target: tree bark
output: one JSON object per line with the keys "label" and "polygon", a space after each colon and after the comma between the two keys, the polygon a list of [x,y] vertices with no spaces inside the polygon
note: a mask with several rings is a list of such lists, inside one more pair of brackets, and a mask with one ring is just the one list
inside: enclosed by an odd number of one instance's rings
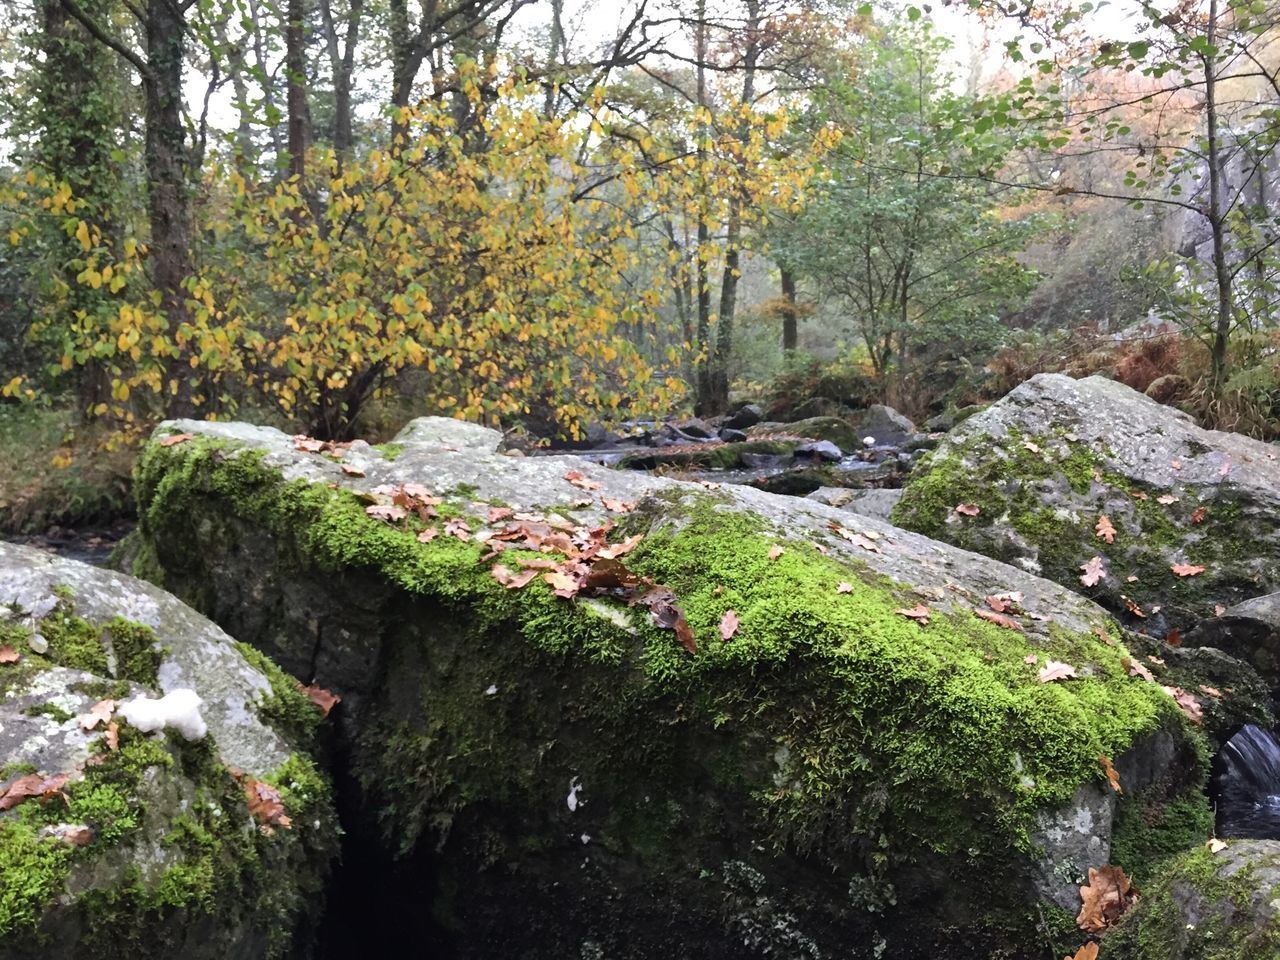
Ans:
{"label": "tree bark", "polygon": [[786,267],[780,267],[781,290],[783,301],[783,314],[782,347],[784,353],[790,354],[796,350],[798,337],[798,324],[795,274]]}
{"label": "tree bark", "polygon": [[[1214,324],[1211,351],[1210,395],[1213,400],[1219,400],[1227,378],[1229,363],[1228,348],[1234,313],[1232,277],[1227,260],[1226,214],[1223,208],[1223,159],[1219,126],[1215,56],[1209,52],[1201,56],[1205,71],[1206,161],[1208,168],[1210,195],[1208,217],[1212,231],[1213,259],[1217,299],[1217,313]],[[1217,0],[1211,0],[1205,36],[1211,49],[1216,44],[1219,12]]]}
{"label": "tree bark", "polygon": [[287,0],[285,31],[286,55],[289,173],[302,181],[305,176],[306,151],[310,141],[310,121],[306,85],[305,36],[305,0]]}

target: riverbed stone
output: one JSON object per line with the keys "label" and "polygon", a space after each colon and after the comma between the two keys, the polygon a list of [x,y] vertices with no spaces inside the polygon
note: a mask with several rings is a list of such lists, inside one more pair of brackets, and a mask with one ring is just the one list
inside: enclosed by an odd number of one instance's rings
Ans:
{"label": "riverbed stone", "polygon": [[[1070,926],[1074,888],[1111,845],[1160,846],[1170,822],[1126,815],[1128,796],[1158,789],[1162,801],[1208,812],[1199,735],[1159,685],[1130,676],[1121,629],[1093,602],[1027,572],[831,506],[727,484],[682,482],[556,456],[517,459],[440,442],[404,442],[393,457],[369,447],[336,458],[301,451],[282,433],[176,420],[157,434],[194,433],[192,441],[147,447],[137,477],[143,570],[294,673],[344,697],[334,719],[341,778],[352,785],[352,840],[408,862],[429,859],[439,893],[430,907],[459,957],[482,956],[498,940],[527,957],[653,957],[678,942],[688,954],[711,959],[774,956],[807,942],[822,955],[848,955],[851,943],[910,960],[972,935],[1012,957],[1042,953],[1045,923]],[[563,553],[496,550],[511,523],[541,523],[634,546],[619,556],[625,570],[670,590],[689,628],[685,638],[614,591],[564,600],[538,575],[525,588],[504,588],[492,566],[563,561]],[[401,518],[385,509],[402,484],[423,484],[441,501],[427,514]],[[1100,754],[1131,770],[1124,800],[1109,797]],[[1088,801],[1094,846],[1079,845],[1080,789],[1102,790],[1103,802]],[[1005,626],[980,617],[1009,590],[1018,592]],[[1077,679],[1039,682],[1048,660],[1072,663]],[[1172,745],[1163,763],[1139,762],[1160,743]]]}
{"label": "riverbed stone", "polygon": [[853,425],[844,418],[832,416],[818,416],[786,423],[760,423],[748,430],[748,435],[754,438],[796,438],[831,442],[843,450],[855,450],[861,448],[861,437]]}
{"label": "riverbed stone", "polygon": [[822,487],[807,495],[807,498],[858,514],[889,522],[892,511],[901,497],[902,489],[853,489],[841,487]]}
{"label": "riverbed stone", "polygon": [[[303,956],[336,843],[337,827],[328,784],[310,752],[319,712],[282,673],[252,648],[240,648],[216,625],[150,583],[16,545],[0,543],[0,650],[9,650],[0,669],[0,797],[42,779],[45,796],[14,803],[0,798],[0,856],[0,959],[9,960],[66,956],[188,958]],[[144,733],[127,724],[115,707],[136,695],[155,697],[176,690],[195,690],[208,733],[193,742],[173,732]],[[277,793],[290,826],[254,820],[245,793],[257,783]],[[95,706],[104,717],[87,723]]]}
{"label": "riverbed stone", "polygon": [[[1056,374],[1040,374],[1023,384],[997,403],[961,424],[914,470],[893,519],[902,526],[1017,565],[1082,591],[1139,627],[1159,631],[1188,627],[1216,610],[1280,588],[1280,451],[1275,447],[1237,434],[1201,429],[1180,412],[1161,405],[1122,384],[1096,376],[1078,380]],[[1082,583],[1083,565],[1098,557],[1105,575],[1095,584]],[[1104,516],[1115,533],[1098,528]]]}

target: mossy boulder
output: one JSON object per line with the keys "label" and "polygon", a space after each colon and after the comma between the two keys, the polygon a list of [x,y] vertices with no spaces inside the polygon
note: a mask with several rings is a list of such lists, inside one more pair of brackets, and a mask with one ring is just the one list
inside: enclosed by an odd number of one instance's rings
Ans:
{"label": "mossy boulder", "polygon": [[749,455],[785,458],[790,459],[791,452],[802,442],[797,439],[787,439],[734,442],[709,441],[704,443],[671,445],[666,447],[641,449],[625,454],[616,464],[620,469],[651,470],[661,467],[671,467],[687,469],[721,469],[726,470],[750,466]]}
{"label": "mossy boulder", "polygon": [[[329,787],[308,750],[319,711],[274,667],[251,648],[244,653],[216,626],[150,583],[0,542],[0,648],[10,651],[0,669],[0,797],[0,866],[0,959],[57,957],[148,958],[304,957],[338,835]],[[196,691],[207,733],[194,741],[172,730],[144,732],[125,721],[117,706],[126,699],[181,689]],[[260,823],[248,812],[248,788],[277,793],[290,827]],[[95,723],[81,722],[106,699],[106,716]],[[35,779],[45,782],[29,800]]]}
{"label": "mossy boulder", "polygon": [[1150,884],[1141,887],[1139,901],[1102,940],[1099,960],[1259,960],[1280,957],[1280,842],[1272,840],[1233,840],[1215,852],[1203,847],[1174,859]]}
{"label": "mossy boulder", "polygon": [[[1224,607],[1280,588],[1280,449],[1239,435],[1202,429],[1185,416],[1119,383],[1095,376],[1080,380],[1041,373],[958,427],[916,468],[892,517],[898,525],[1017,565],[1086,593],[1130,622],[1155,631],[1186,627]],[[1101,558],[1105,576],[1093,586],[1082,586],[1082,566],[1096,556]],[[1110,543],[1097,529],[1103,515],[1114,529]],[[961,503],[979,508],[976,515],[956,512]]]}
{"label": "mossy boulder", "polygon": [[847,454],[862,448],[862,439],[855,425],[845,418],[834,416],[816,416],[787,423],[760,423],[747,430],[749,436],[759,438],[799,438],[832,442]]}
{"label": "mossy boulder", "polygon": [[[367,446],[336,456],[301,452],[278,430],[182,420],[159,428],[195,439],[146,449],[137,472],[143,571],[293,672],[343,695],[335,721],[337,775],[354,786],[347,828],[354,842],[432,871],[431,911],[457,957],[490,956],[495,944],[526,957],[657,958],[679,943],[686,954],[709,958],[782,956],[927,957],[968,937],[992,957],[1040,957],[1074,914],[1085,869],[1107,862],[1119,810],[1098,756],[1114,758],[1128,794],[1159,790],[1158,801],[1206,809],[1204,740],[1157,685],[1130,677],[1120,630],[1098,606],[1027,572],[820,503],[601,468],[572,457],[513,458],[480,448],[438,441],[404,443],[393,461]],[[510,513],[541,516],[573,538],[605,527],[611,541],[640,537],[622,563],[675,593],[692,632],[694,653],[643,610],[616,597],[560,599],[540,577],[522,589],[506,589],[491,570]],[[437,515],[379,518],[378,495],[411,482],[431,488]],[[1145,849],[1188,843],[1184,824],[1129,818],[1127,843]],[[982,619],[986,596],[1019,590],[1015,629]],[[1076,666],[1078,679],[1039,683],[1038,671],[1050,658]],[[548,555],[505,550],[501,563],[546,562]],[[927,624],[903,615],[920,603],[928,608]],[[740,626],[721,633],[729,609]]]}

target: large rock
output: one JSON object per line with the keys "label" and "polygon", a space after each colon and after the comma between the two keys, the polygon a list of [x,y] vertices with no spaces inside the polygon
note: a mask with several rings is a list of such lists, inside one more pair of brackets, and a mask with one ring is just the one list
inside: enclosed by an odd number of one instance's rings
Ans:
{"label": "large rock", "polygon": [[747,432],[749,436],[763,438],[799,438],[831,442],[844,451],[858,450],[862,446],[860,434],[848,420],[832,416],[817,416],[788,423],[760,423],[750,428]]}
{"label": "large rock", "polygon": [[[292,671],[344,696],[335,724],[342,777],[354,785],[348,829],[356,842],[434,871],[433,913],[459,955],[657,957],[680,947],[694,957],[841,956],[929,957],[966,935],[1006,957],[1043,956],[1040,916],[1070,924],[1083,875],[1117,845],[1146,850],[1187,842],[1187,824],[1158,815],[1168,803],[1208,816],[1203,755],[1176,705],[1157,685],[1130,677],[1120,632],[1097,605],[1026,572],[816,502],[600,468],[573,457],[510,458],[488,450],[406,442],[392,461],[373,448],[351,448],[341,464],[271,429],[180,421],[162,427],[197,439],[147,449],[137,470],[143,569]],[[672,590],[690,630],[681,641],[674,609],[627,604],[621,587],[573,600],[556,597],[540,573],[523,589],[503,587],[521,566],[600,548],[591,534],[639,538],[600,582],[625,583],[628,571]],[[985,596],[1020,591],[1007,626],[981,619]],[[1038,671],[1051,659],[1072,664],[1079,678],[1039,683]],[[1099,755],[1114,758],[1127,793],[1118,799],[1104,778]],[[494,550],[534,535],[545,550]],[[424,484],[442,501],[427,510],[418,488]],[[391,496],[418,512],[401,517]]]}
{"label": "large rock", "polygon": [[882,404],[873,404],[866,411],[858,429],[864,436],[873,436],[878,444],[898,444],[902,442],[916,430],[913,422],[893,408]]}
{"label": "large rock", "polygon": [[[1225,606],[1280,589],[1280,465],[1275,447],[1234,434],[1202,429],[1181,414],[1115,382],[1096,377],[1079,380],[1043,373],[1018,387],[998,403],[962,424],[916,469],[893,518],[899,525],[1015,564],[1087,593],[1114,611],[1160,626],[1185,627]],[[1082,565],[1099,556],[1106,576],[1093,586],[1082,586]],[[979,509],[975,516],[955,512],[962,503]],[[1112,535],[1097,528],[1104,515],[1116,532]]]}
{"label": "large rock", "polygon": [[1102,940],[1100,960],[1260,960],[1280,957],[1280,842],[1273,840],[1236,840],[1215,852],[1202,848],[1176,859],[1153,884],[1141,888],[1138,902]]}
{"label": "large rock", "polygon": [[901,497],[902,489],[854,489],[838,487],[822,487],[807,495],[809,499],[858,514],[889,522],[891,514]]}
{"label": "large rock", "polygon": [[[251,647],[242,650],[215,625],[150,583],[0,542],[0,650],[7,650],[0,679],[0,959],[95,956],[199,959],[305,956],[338,833],[329,788],[307,750],[320,713],[282,673]],[[145,722],[122,704],[129,698],[191,690],[204,702],[183,727],[145,732],[123,719]],[[251,791],[267,805],[255,819],[246,802]],[[95,705],[105,716],[89,723]]]}

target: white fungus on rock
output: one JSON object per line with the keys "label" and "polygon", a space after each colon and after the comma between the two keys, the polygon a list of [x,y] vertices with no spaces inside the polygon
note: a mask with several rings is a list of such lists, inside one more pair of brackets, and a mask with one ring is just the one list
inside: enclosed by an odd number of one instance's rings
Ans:
{"label": "white fungus on rock", "polygon": [[208,729],[198,710],[203,702],[196,692],[190,689],[176,689],[157,700],[141,695],[127,702],[118,708],[119,715],[136,728],[144,732],[152,732],[171,727],[189,741],[204,739]]}

